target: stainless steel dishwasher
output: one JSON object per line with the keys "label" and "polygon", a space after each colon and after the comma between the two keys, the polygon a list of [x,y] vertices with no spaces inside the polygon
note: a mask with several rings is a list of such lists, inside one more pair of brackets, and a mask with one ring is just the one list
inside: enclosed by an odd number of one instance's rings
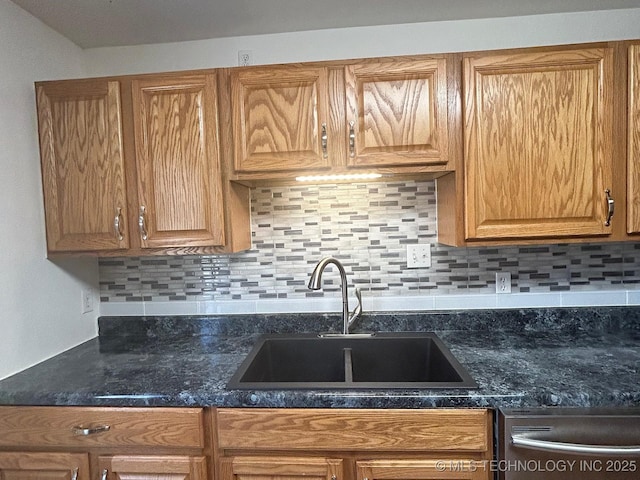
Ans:
{"label": "stainless steel dishwasher", "polygon": [[555,479],[599,479],[640,480],[640,408],[600,409],[546,408],[527,410],[500,410],[497,421],[497,458],[490,467],[501,480]]}

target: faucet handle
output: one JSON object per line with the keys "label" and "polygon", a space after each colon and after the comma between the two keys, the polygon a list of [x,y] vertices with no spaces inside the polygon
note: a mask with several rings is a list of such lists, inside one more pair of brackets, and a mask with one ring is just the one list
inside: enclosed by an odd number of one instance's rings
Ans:
{"label": "faucet handle", "polygon": [[363,312],[362,305],[361,289],[357,288],[355,289],[355,293],[357,300],[357,304],[354,310],[349,319],[348,324],[349,327],[358,319]]}

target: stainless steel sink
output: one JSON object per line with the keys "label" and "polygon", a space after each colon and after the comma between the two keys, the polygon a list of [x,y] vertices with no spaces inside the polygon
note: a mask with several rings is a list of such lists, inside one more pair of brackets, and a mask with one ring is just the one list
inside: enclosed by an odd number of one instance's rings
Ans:
{"label": "stainless steel sink", "polygon": [[345,336],[321,336],[310,334],[263,335],[226,386],[231,389],[335,389],[452,388],[477,388],[477,384],[437,336],[432,333],[379,333],[372,336],[349,335]]}

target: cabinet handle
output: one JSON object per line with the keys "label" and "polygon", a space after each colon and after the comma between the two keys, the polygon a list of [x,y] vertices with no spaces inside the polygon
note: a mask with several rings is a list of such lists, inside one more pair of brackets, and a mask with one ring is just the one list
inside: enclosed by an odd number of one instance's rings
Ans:
{"label": "cabinet handle", "polygon": [[146,225],[146,210],[145,206],[140,206],[140,211],[138,219],[138,224],[140,232],[142,239],[146,241],[148,237]]}
{"label": "cabinet handle", "polygon": [[103,469],[101,473],[101,480],[107,480],[108,472],[108,470],[107,469]]}
{"label": "cabinet handle", "polygon": [[108,431],[110,430],[110,425],[99,425],[99,426],[87,428],[86,427],[76,426],[72,429],[74,435],[81,436],[87,436]]}
{"label": "cabinet handle", "polygon": [[71,480],[78,480],[79,469],[80,468],[76,467],[73,472],[71,478]]}
{"label": "cabinet handle", "polygon": [[605,191],[608,209],[607,217],[605,223],[603,224],[607,227],[611,225],[611,220],[614,214],[614,199],[611,197],[609,188],[605,190]]}
{"label": "cabinet handle", "polygon": [[349,129],[349,147],[350,157],[353,158],[355,157],[355,128],[354,130],[355,122],[350,120],[349,124],[350,128]]}
{"label": "cabinet handle", "polygon": [[323,154],[323,158],[327,159],[328,155],[328,139],[327,132],[326,123],[323,123],[322,126],[321,141],[321,145]]}
{"label": "cabinet handle", "polygon": [[116,238],[120,241],[122,241],[124,237],[122,231],[122,209],[118,206],[116,215],[114,219],[114,229],[116,234]]}

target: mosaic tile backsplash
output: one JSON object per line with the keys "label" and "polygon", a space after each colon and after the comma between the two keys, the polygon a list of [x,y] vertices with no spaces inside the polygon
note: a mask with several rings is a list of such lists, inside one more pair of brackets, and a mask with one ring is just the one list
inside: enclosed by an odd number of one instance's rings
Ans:
{"label": "mosaic tile backsplash", "polygon": [[[640,243],[574,244],[506,247],[455,248],[437,244],[436,181],[403,181],[386,183],[296,186],[252,189],[252,249],[239,254],[173,257],[104,258],[99,261],[100,291],[101,302],[198,301],[280,299],[301,299],[335,294],[340,288],[339,278],[332,265],[323,276],[323,291],[309,291],[306,285],[314,266],[322,257],[331,255],[339,259],[346,269],[350,286],[358,286],[365,295],[387,296],[410,295],[440,295],[468,293],[495,293],[495,271],[510,271],[512,276],[512,292],[542,292],[615,289],[636,289],[640,283]],[[432,268],[407,269],[406,245],[431,243]]]}

